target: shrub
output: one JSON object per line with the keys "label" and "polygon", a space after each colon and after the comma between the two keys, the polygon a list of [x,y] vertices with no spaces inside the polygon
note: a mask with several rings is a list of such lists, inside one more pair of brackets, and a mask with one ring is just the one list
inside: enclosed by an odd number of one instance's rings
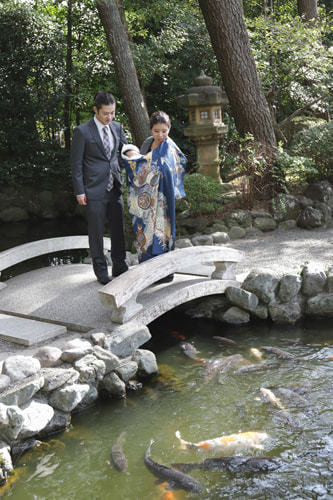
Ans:
{"label": "shrub", "polygon": [[298,132],[294,137],[290,149],[290,153],[293,155],[301,155],[310,158],[314,163],[316,171],[309,174],[307,180],[312,181],[315,179],[326,179],[332,181],[333,179],[333,122],[330,122]]}
{"label": "shrub", "polygon": [[222,207],[219,201],[221,194],[221,184],[216,180],[210,177],[197,173],[185,175],[185,181],[184,181],[186,196],[184,199],[176,200],[176,211],[180,212],[188,209],[190,216],[194,217],[199,215],[208,214],[216,216],[222,214]]}

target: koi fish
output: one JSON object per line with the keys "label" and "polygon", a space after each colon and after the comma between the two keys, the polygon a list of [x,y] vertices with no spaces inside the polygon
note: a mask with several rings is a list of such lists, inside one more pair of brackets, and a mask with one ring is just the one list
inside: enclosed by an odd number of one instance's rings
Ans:
{"label": "koi fish", "polygon": [[214,336],[212,337],[214,340],[218,340],[221,344],[222,343],[229,345],[236,345],[234,346],[240,345],[231,339],[219,336]]}
{"label": "koi fish", "polygon": [[235,354],[235,355],[214,359],[208,362],[207,366],[204,372],[204,376],[207,383],[211,379],[216,375],[220,375],[225,373],[229,371],[234,368],[241,363],[244,362],[243,356],[239,354]]}
{"label": "koi fish", "polygon": [[171,335],[177,338],[178,339],[185,340],[186,337],[178,332],[179,331],[173,331],[169,333]]}
{"label": "koi fish", "polygon": [[114,465],[114,466],[119,472],[123,472],[127,470],[128,468],[128,463],[122,449],[122,443],[124,439],[126,432],[122,432],[118,438],[117,439],[116,443],[112,446],[111,455],[112,461]]}
{"label": "koi fish", "polygon": [[267,370],[280,367],[280,363],[276,362],[271,362],[269,363],[263,363],[251,364],[247,366],[243,367],[239,369],[234,373],[238,374],[241,374],[255,372],[260,371]]}
{"label": "koi fish", "polygon": [[273,457],[257,457],[236,456],[232,457],[224,457],[208,458],[200,463],[174,463],[170,465],[183,472],[190,472],[195,469],[219,471],[228,471],[232,473],[245,472],[265,472],[274,470],[280,467],[283,463],[279,458]]}
{"label": "koi fish", "polygon": [[262,396],[265,401],[270,403],[274,406],[281,410],[286,411],[286,410],[279,399],[275,395],[271,390],[263,387],[261,387],[260,390],[260,392]]}
{"label": "koi fish", "polygon": [[291,354],[281,349],[269,346],[262,346],[261,349],[266,352],[274,354],[278,357],[282,358],[283,359],[295,359],[295,357]]}
{"label": "koi fish", "polygon": [[250,352],[253,356],[259,360],[261,360],[263,356],[263,354],[259,349],[255,348],[250,348]]}
{"label": "koi fish", "polygon": [[269,437],[268,436],[267,433],[263,432],[254,431],[244,432],[233,434],[195,443],[188,442],[182,439],[179,431],[176,431],[175,435],[179,440],[181,449],[213,450],[217,450],[234,449],[240,447],[252,447],[262,449],[263,447],[260,443]]}
{"label": "koi fish", "polygon": [[158,463],[154,461],[150,458],[150,449],[154,441],[152,438],[145,452],[144,457],[144,462],[149,471],[153,474],[159,479],[168,483],[167,488],[172,489],[183,489],[190,492],[198,494],[203,494],[203,488],[201,484],[192,477],[181,472],[175,469]]}
{"label": "koi fish", "polygon": [[204,359],[202,358],[197,357],[198,352],[196,348],[191,344],[187,342],[182,342],[181,344],[180,342],[180,347],[183,353],[188,357],[198,362],[204,362]]}

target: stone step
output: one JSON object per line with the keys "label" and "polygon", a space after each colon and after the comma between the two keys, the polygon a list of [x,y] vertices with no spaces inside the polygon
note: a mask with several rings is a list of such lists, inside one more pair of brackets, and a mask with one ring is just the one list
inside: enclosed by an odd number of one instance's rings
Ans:
{"label": "stone step", "polygon": [[67,328],[61,325],[45,322],[4,314],[0,314],[0,339],[26,346],[34,345],[50,339],[52,339],[67,332]]}

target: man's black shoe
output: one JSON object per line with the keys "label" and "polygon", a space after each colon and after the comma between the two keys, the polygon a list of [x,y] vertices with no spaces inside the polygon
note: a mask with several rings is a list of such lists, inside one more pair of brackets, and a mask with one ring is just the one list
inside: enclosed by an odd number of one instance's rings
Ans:
{"label": "man's black shoe", "polygon": [[105,285],[112,281],[112,277],[111,277],[107,275],[107,276],[100,278],[98,278],[98,282],[103,285]]}
{"label": "man's black shoe", "polygon": [[171,274],[155,282],[154,284],[160,284],[172,282],[174,278],[174,274]]}

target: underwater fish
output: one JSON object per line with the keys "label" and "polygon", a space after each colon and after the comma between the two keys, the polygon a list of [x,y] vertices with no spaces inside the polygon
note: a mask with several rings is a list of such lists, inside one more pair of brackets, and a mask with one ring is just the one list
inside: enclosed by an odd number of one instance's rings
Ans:
{"label": "underwater fish", "polygon": [[214,340],[218,340],[221,344],[222,343],[229,345],[234,345],[236,346],[240,345],[236,342],[228,338],[223,337],[219,336],[214,336],[212,337]]}
{"label": "underwater fish", "polygon": [[263,387],[261,387],[260,390],[260,392],[264,400],[265,401],[270,403],[274,406],[281,410],[286,411],[286,410],[279,399],[275,395],[271,390]]}
{"label": "underwater fish", "polygon": [[184,340],[185,340],[186,337],[178,332],[179,331],[171,331],[169,334],[179,339]]}
{"label": "underwater fish", "polygon": [[295,405],[307,406],[309,405],[309,401],[305,398],[296,392],[288,388],[284,387],[278,387],[275,389],[281,398],[284,400]]}
{"label": "underwater fish", "polygon": [[197,355],[199,351],[191,344],[187,342],[181,342],[180,345],[180,347],[183,353],[188,357],[198,362],[204,362],[204,359],[197,357]]}
{"label": "underwater fish", "polygon": [[213,359],[208,362],[203,374],[205,379],[206,384],[210,380],[215,376],[224,374],[233,369],[245,361],[241,354],[237,354],[229,356]]}
{"label": "underwater fish", "polygon": [[196,469],[219,471],[228,471],[232,473],[245,472],[265,472],[274,470],[280,467],[283,463],[281,459],[274,457],[257,457],[236,456],[232,457],[224,457],[208,458],[199,463],[173,463],[172,466],[181,471],[186,473]]}
{"label": "underwater fish", "polygon": [[122,443],[123,443],[126,432],[122,432],[117,439],[115,444],[112,446],[111,455],[112,461],[114,466],[119,472],[123,472],[127,470],[128,468],[128,463],[122,449]]}
{"label": "underwater fish", "polygon": [[282,359],[295,359],[295,357],[291,354],[281,349],[275,347],[269,346],[261,346],[261,349],[266,352],[273,354],[274,354]]}
{"label": "underwater fish", "polygon": [[233,434],[195,443],[188,442],[182,439],[179,431],[176,431],[175,435],[179,440],[181,449],[213,450],[217,450],[234,449],[240,447],[252,447],[262,449],[263,447],[260,443],[269,437],[267,433],[255,431],[243,432]]}
{"label": "underwater fish", "polygon": [[153,474],[159,479],[167,482],[170,489],[183,489],[190,492],[198,494],[203,494],[203,488],[201,484],[192,477],[172,468],[158,463],[152,460],[150,456],[150,449],[154,441],[152,438],[145,452],[144,457],[144,462],[149,471]]}
{"label": "underwater fish", "polygon": [[263,363],[251,364],[244,367],[238,369],[235,373],[237,374],[241,374],[255,372],[260,371],[267,370],[280,367],[280,363],[276,362],[270,362],[266,363]]}
{"label": "underwater fish", "polygon": [[259,360],[261,360],[263,356],[263,354],[259,349],[255,348],[250,348],[250,352],[253,356]]}

